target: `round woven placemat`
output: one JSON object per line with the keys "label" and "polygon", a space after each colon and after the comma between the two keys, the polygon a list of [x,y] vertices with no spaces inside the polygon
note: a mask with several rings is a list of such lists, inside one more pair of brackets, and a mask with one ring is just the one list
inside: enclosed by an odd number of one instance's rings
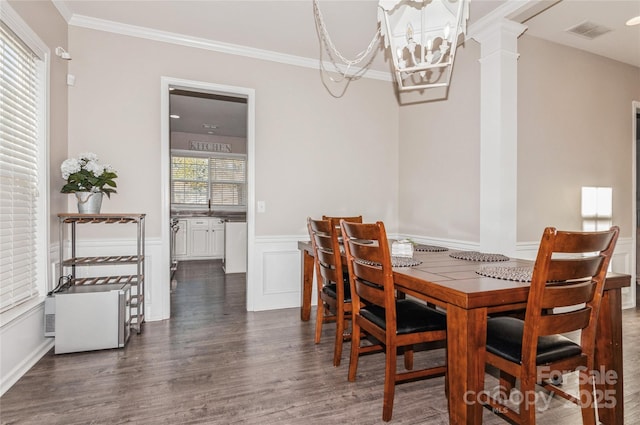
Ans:
{"label": "round woven placemat", "polygon": [[421,252],[441,252],[448,251],[448,248],[439,246],[419,244],[414,247],[414,251]]}
{"label": "round woven placemat", "polygon": [[449,254],[450,257],[465,260],[481,262],[491,262],[508,261],[510,258],[501,254],[493,254],[483,253],[475,251],[457,251]]}
{"label": "round woven placemat", "polygon": [[422,261],[413,258],[407,257],[403,257],[393,256],[391,257],[392,267],[409,267],[416,266],[422,264]]}
{"label": "round woven placemat", "polygon": [[[409,267],[416,266],[422,264],[422,261],[412,258],[408,257],[404,257],[392,256],[391,259],[392,267]],[[379,266],[380,264],[376,262],[359,259],[355,261],[362,263],[362,264],[373,265]]]}
{"label": "round woven placemat", "polygon": [[529,267],[517,267],[495,266],[484,266],[476,271],[477,274],[488,277],[521,282],[531,282],[533,268]]}

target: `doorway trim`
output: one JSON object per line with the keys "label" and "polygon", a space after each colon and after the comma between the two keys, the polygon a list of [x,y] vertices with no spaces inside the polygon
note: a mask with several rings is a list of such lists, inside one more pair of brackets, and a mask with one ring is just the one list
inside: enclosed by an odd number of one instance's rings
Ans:
{"label": "doorway trim", "polygon": [[638,174],[638,154],[637,150],[639,129],[637,125],[638,119],[640,112],[640,101],[632,101],[632,187],[632,229],[632,240],[631,277],[631,289],[630,294],[633,298],[633,305],[635,305],[637,285],[636,280],[638,276],[637,268],[638,264],[636,260],[638,254],[637,249],[638,240],[637,236],[638,226],[638,218],[637,191],[640,189],[637,184]]}
{"label": "doorway trim", "polygon": [[[255,199],[255,89],[213,83],[162,76],[160,85],[161,95],[160,109],[161,135],[160,151],[161,165],[161,219],[162,263],[160,267],[166,272],[169,280],[170,258],[170,189],[169,185],[170,173],[170,136],[169,113],[169,86],[177,86],[237,97],[247,98],[247,252],[246,295],[246,307],[248,311],[254,311],[254,295],[251,290],[253,287],[254,271],[255,223],[254,209]],[[163,294],[163,318],[170,318],[170,285],[167,281],[162,287],[167,294]]]}

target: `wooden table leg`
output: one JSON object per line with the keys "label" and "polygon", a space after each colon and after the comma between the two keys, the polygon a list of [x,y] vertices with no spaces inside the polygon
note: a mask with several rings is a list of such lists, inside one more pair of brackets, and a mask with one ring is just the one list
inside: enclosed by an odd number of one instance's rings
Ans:
{"label": "wooden table leg", "polygon": [[478,394],[484,390],[484,382],[486,339],[487,309],[482,308],[469,310],[454,306],[447,306],[447,350],[449,397],[449,423],[464,425],[482,423],[482,405],[477,402]]}
{"label": "wooden table leg", "polygon": [[311,310],[311,303],[313,279],[314,259],[306,250],[302,250],[301,269],[302,292],[301,313],[301,321],[309,321]]}
{"label": "wooden table leg", "polygon": [[604,291],[598,322],[595,352],[596,386],[596,399],[598,403],[598,418],[601,423],[613,425],[624,423],[623,367],[622,358],[622,331],[621,290],[620,288]]}

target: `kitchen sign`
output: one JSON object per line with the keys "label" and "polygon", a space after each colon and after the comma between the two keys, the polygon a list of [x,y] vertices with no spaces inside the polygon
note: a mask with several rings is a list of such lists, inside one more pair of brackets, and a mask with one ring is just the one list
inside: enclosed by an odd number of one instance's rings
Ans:
{"label": "kitchen sign", "polygon": [[194,141],[190,141],[190,150],[204,151],[213,152],[220,152],[231,153],[231,144],[208,142]]}

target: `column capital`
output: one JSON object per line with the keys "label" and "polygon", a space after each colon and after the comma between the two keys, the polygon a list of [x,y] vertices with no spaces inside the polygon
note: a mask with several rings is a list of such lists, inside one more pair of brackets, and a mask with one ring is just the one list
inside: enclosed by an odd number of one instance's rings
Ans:
{"label": "column capital", "polygon": [[503,51],[517,53],[517,39],[528,27],[522,24],[503,18],[497,20],[485,21],[482,26],[474,28],[474,32],[468,36],[481,44],[481,56],[486,57],[497,51]]}

